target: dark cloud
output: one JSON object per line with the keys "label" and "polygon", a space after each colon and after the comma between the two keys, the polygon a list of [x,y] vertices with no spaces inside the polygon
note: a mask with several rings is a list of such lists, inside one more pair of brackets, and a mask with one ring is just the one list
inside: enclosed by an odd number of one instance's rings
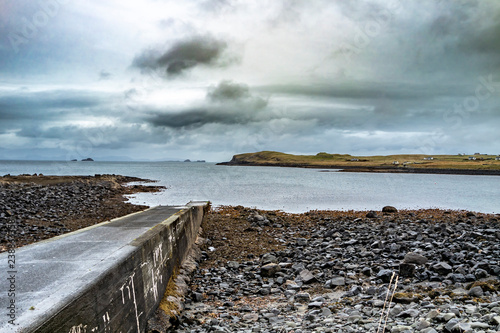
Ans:
{"label": "dark cloud", "polygon": [[216,39],[210,36],[196,36],[185,40],[179,41],[174,44],[166,50],[154,49],[150,49],[143,52],[134,59],[132,65],[143,70],[164,70],[167,76],[177,76],[188,70],[200,65],[209,66],[221,66],[225,65],[223,61],[224,53],[228,46],[226,42],[221,40]]}
{"label": "dark cloud", "polygon": [[[465,34],[459,45],[461,49],[467,53],[490,54],[497,58],[500,51],[500,22],[497,21],[489,26],[483,28],[478,30],[468,30]],[[500,13],[498,14],[499,18],[500,18]]]}
{"label": "dark cloud", "polygon": [[215,87],[210,89],[208,93],[207,92],[207,97],[212,101],[217,101],[240,100],[250,97],[249,87],[247,85],[234,83],[230,81],[222,81]]}
{"label": "dark cloud", "polygon": [[201,109],[193,109],[176,112],[167,112],[169,113],[161,112],[154,113],[146,120],[151,124],[156,127],[181,128],[197,128],[210,123],[227,124],[247,123],[250,118],[247,114],[243,113],[231,112],[229,110],[205,109],[199,108]]}
{"label": "dark cloud", "polygon": [[147,112],[149,114],[146,121],[156,127],[175,128],[198,128],[208,124],[240,125],[259,122],[269,117],[266,108],[268,101],[259,96],[253,95],[247,85],[230,81],[222,81],[217,86],[209,88],[207,92],[207,104],[197,107],[190,108],[185,110],[151,110]]}

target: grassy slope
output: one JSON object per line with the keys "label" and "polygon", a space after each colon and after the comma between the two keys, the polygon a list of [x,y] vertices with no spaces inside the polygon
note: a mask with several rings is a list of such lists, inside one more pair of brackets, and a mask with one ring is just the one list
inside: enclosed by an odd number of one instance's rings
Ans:
{"label": "grassy slope", "polygon": [[[403,163],[408,161],[407,168],[432,168],[449,169],[500,170],[500,161],[496,161],[494,155],[484,155],[476,156],[479,160],[471,161],[468,160],[468,156],[448,155],[432,155],[434,160],[423,160],[431,155],[407,154],[403,155],[373,156],[353,156],[346,154],[337,154],[319,153],[316,155],[294,155],[270,151],[264,151],[260,152],[235,155],[232,162],[244,164],[270,165],[274,164],[284,166],[300,166],[323,167],[335,166],[342,167],[350,166],[369,167],[396,167],[403,168]],[[392,165],[393,161],[398,161],[400,165]],[[351,159],[359,159],[359,161],[351,161]]]}

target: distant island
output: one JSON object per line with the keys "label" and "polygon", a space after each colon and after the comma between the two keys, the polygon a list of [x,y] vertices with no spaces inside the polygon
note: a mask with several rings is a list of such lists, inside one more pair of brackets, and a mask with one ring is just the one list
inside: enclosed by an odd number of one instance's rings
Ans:
{"label": "distant island", "polygon": [[[196,160],[197,163],[204,163],[207,161],[203,160]],[[184,162],[193,162],[189,159],[185,159],[187,160],[184,160]]]}
{"label": "distant island", "polygon": [[81,160],[86,162],[89,161],[95,161],[91,158],[86,158]]}
{"label": "distant island", "polygon": [[271,151],[264,151],[260,152],[234,155],[231,161],[217,164],[220,165],[261,166],[296,167],[308,168],[337,169],[344,172],[379,172],[402,173],[428,173],[451,174],[490,175],[500,175],[500,156],[476,153],[471,155],[460,154],[454,155],[436,155],[408,154],[381,156],[352,156],[348,154],[331,154],[324,152],[313,155],[295,155]]}

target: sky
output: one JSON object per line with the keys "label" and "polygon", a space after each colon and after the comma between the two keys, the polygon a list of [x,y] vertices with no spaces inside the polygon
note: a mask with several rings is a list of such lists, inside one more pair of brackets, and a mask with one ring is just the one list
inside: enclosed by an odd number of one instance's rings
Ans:
{"label": "sky", "polygon": [[65,160],[91,157],[97,160],[140,160],[203,159],[209,161],[228,161],[235,154],[268,150],[298,154],[343,153],[361,156],[407,153],[439,154],[476,153],[500,154],[500,2],[496,0],[307,0],[143,0],[139,1],[111,0],[0,0],[0,159],[24,159]]}

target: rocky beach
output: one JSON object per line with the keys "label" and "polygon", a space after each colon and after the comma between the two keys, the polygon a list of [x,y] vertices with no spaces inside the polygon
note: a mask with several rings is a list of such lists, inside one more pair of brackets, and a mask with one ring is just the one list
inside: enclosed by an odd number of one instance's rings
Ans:
{"label": "rocky beach", "polygon": [[389,207],[377,212],[312,211],[304,214],[289,214],[279,211],[262,211],[239,207],[222,207],[211,212],[204,223],[197,265],[191,265],[193,272],[189,275],[184,271],[177,278],[176,296],[171,299],[178,309],[172,312],[172,332],[329,332],[470,332],[491,333],[500,331],[500,246],[500,216],[463,211],[425,210],[407,211]]}
{"label": "rocky beach", "polygon": [[76,230],[115,218],[146,209],[147,206],[133,205],[125,201],[124,195],[140,192],[158,191],[163,187],[138,185],[126,186],[127,183],[134,182],[151,181],[138,178],[115,175],[76,176],[47,176],[34,174],[14,176],[6,175],[0,178],[0,252],[4,251],[9,247],[18,247]]}
{"label": "rocky beach", "polygon": [[[171,320],[151,322],[149,332],[424,332],[455,332],[499,333],[500,329],[500,215],[463,211],[431,209],[421,210],[400,210],[389,205],[378,211],[312,211],[301,214],[261,210],[239,206],[225,206],[212,209],[204,220],[197,247],[193,251],[196,261],[188,261],[173,280],[160,307],[171,315]],[[12,246],[17,247],[59,235],[147,208],[125,202],[124,194],[158,190],[162,187],[126,184],[147,180],[114,175],[76,176],[7,175],[0,178],[0,252]]]}

